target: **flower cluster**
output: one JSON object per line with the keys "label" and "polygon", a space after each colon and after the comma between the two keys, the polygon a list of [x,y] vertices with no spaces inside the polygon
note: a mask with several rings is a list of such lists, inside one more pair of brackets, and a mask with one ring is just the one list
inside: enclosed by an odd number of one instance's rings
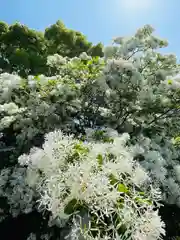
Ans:
{"label": "flower cluster", "polygon": [[10,208],[9,210],[13,217],[17,217],[20,213],[26,213],[26,214],[32,211],[36,204],[36,195],[34,190],[30,187],[29,186],[26,180],[26,169],[22,167],[15,167],[14,169],[10,168],[5,169],[1,170],[0,177],[1,186],[0,197],[3,197],[7,199],[7,202]]}
{"label": "flower cluster", "polygon": [[2,129],[7,128],[14,122],[15,122],[19,115],[23,113],[26,109],[27,108],[19,108],[14,102],[11,102],[7,103],[0,105],[0,116],[2,116],[0,122],[0,130],[4,130]]}
{"label": "flower cluster", "polygon": [[[68,221],[73,218],[76,225],[76,234],[82,234],[87,239],[118,239],[122,233],[134,239],[158,239],[164,232],[164,225],[154,208],[154,203],[158,204],[160,194],[159,190],[152,187],[148,175],[138,163],[134,162],[131,148],[126,146],[127,134],[121,136],[117,136],[113,139],[113,143],[102,143],[88,142],[84,143],[74,138],[70,135],[66,136],[60,131],[55,131],[46,135],[42,149],[33,148],[29,155],[23,155],[19,157],[19,163],[23,166],[27,166],[30,173],[31,179],[28,179],[32,187],[32,175],[33,177],[33,182],[36,182],[36,189],[41,193],[40,206],[46,208],[52,213],[53,218],[57,218]],[[84,210],[88,215],[86,222],[86,229],[82,223],[85,218],[80,216]],[[73,228],[69,235],[75,234]],[[75,218],[80,217],[80,221],[80,222]],[[97,229],[93,233],[93,228]],[[79,232],[79,226],[82,231]]]}
{"label": "flower cluster", "polygon": [[1,74],[0,75],[0,103],[3,100],[7,100],[11,98],[11,96],[13,89],[18,89],[21,84],[22,80],[20,76],[13,74],[3,73]]}

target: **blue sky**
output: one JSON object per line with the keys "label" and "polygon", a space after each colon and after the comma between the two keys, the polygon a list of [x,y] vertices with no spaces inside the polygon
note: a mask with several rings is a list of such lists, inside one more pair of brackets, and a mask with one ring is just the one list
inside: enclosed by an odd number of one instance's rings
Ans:
{"label": "blue sky", "polygon": [[89,41],[96,43],[100,41],[105,44],[109,44],[113,37],[128,35],[132,35],[136,29],[148,23],[152,25],[156,30],[155,34],[169,40],[169,46],[166,51],[167,52],[175,53],[180,60],[180,16],[179,12],[180,8],[180,0],[83,0],[7,0],[2,0],[0,10],[0,19],[11,24],[17,21],[27,25],[32,28],[39,30],[44,30],[44,28],[54,23],[60,18],[65,24],[69,28],[83,32],[87,36]]}

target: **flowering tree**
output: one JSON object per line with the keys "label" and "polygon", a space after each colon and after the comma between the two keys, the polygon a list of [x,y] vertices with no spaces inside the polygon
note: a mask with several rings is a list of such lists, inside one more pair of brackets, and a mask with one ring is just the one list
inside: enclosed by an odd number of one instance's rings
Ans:
{"label": "flowering tree", "polygon": [[[153,36],[153,28],[147,25],[137,31],[133,37],[114,39],[113,45],[104,48],[104,57],[91,57],[82,52],[79,57],[69,58],[55,54],[48,57],[47,62],[50,77],[42,75],[36,76],[29,76],[25,79],[13,74],[4,73],[0,75],[0,144],[5,159],[1,165],[1,196],[7,199],[9,206],[9,213],[15,216],[21,213],[28,213],[34,209],[51,213],[49,224],[70,227],[67,234],[69,239],[124,239],[159,239],[164,233],[164,225],[158,214],[160,189],[163,202],[180,206],[179,149],[179,107],[180,103],[179,92],[180,85],[179,68],[175,55],[165,55],[161,54],[157,49],[167,46],[167,42]],[[28,239],[36,237],[32,233]],[[2,218],[6,217],[4,212]]]}

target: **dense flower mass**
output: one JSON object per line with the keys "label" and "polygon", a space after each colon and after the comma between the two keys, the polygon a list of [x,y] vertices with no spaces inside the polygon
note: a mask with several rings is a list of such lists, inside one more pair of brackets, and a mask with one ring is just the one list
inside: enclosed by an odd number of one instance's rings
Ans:
{"label": "dense flower mass", "polygon": [[[81,234],[87,239],[105,238],[108,239],[118,239],[121,234],[125,234],[134,239],[158,239],[164,232],[164,225],[154,208],[153,202],[158,201],[160,194],[158,188],[157,190],[150,185],[147,173],[138,164],[133,161],[133,156],[131,148],[125,145],[128,135],[117,136],[112,143],[93,143],[89,142],[83,143],[74,139],[72,136],[64,136],[61,131],[54,131],[45,136],[45,142],[42,149],[33,148],[29,155],[23,155],[19,157],[19,164],[28,166],[28,170],[36,183],[36,188],[41,194],[40,204],[47,208],[52,214],[53,218],[58,218],[66,220],[72,218],[75,220],[75,216],[79,214],[83,211],[87,212],[88,216],[87,229],[81,229]],[[92,232],[96,224],[96,233]],[[125,231],[121,230],[122,226],[125,226]],[[136,188],[140,188],[143,192],[138,191]],[[32,187],[32,181],[30,178],[30,184]],[[38,179],[38,172],[40,173]]]}
{"label": "dense flower mass", "polygon": [[[10,216],[16,217],[35,211],[42,215],[42,221],[46,221],[47,228],[40,233],[28,233],[26,239],[93,239],[157,240],[163,238],[167,229],[159,214],[159,209],[164,203],[180,207],[180,165],[179,136],[180,128],[179,121],[180,113],[179,109],[180,103],[180,68],[175,55],[159,53],[157,49],[168,46],[166,41],[153,36],[154,29],[146,24],[131,37],[123,37],[115,38],[113,45],[104,48],[104,57],[89,56],[85,51],[81,51],[79,56],[61,55],[57,53],[52,53],[47,58],[47,71],[36,76],[30,75],[24,78],[15,74],[5,73],[0,73],[0,153],[2,157],[0,164],[0,197],[6,201],[8,208],[3,207],[0,200],[0,218],[2,222]],[[55,237],[55,231],[60,235]],[[54,230],[57,226],[58,231]]]}

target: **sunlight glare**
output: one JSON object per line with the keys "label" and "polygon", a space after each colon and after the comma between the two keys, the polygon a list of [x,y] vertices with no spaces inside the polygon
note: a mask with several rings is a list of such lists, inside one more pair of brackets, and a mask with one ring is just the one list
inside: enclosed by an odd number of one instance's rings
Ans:
{"label": "sunlight glare", "polygon": [[121,0],[121,4],[123,8],[130,10],[145,10],[149,9],[152,5],[153,4],[153,0]]}

